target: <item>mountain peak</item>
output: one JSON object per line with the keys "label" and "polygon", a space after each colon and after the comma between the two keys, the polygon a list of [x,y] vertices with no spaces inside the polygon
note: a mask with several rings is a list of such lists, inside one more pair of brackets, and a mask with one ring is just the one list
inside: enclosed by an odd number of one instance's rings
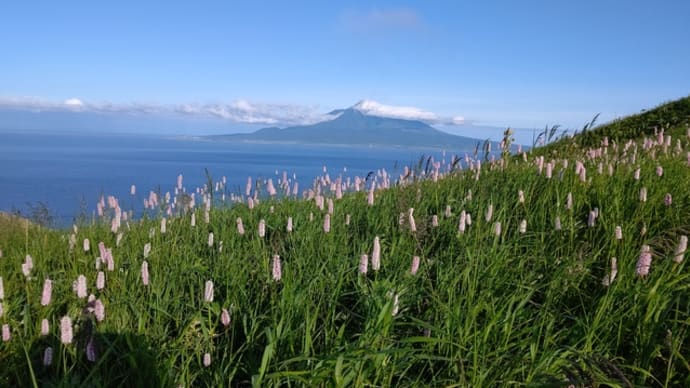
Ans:
{"label": "mountain peak", "polygon": [[413,107],[403,106],[395,106],[382,104],[376,101],[367,99],[363,99],[346,109],[337,109],[327,113],[328,116],[337,116],[347,112],[358,113],[362,115],[371,116],[394,119],[411,120],[420,121],[429,124],[447,124],[460,125],[465,123],[463,116],[447,117],[439,117],[434,113]]}
{"label": "mountain peak", "polygon": [[372,100],[363,99],[359,101],[354,105],[349,108],[351,109],[366,112],[372,110],[374,110],[381,107],[381,104],[377,102]]}
{"label": "mountain peak", "polygon": [[324,144],[406,146],[466,150],[472,149],[478,140],[449,134],[438,130],[421,120],[418,116],[437,117],[431,113],[414,108],[389,106],[370,100],[362,100],[347,109],[338,109],[328,113],[329,119],[312,124],[294,126],[281,129],[275,128],[265,128],[251,134],[230,135],[223,138],[247,141],[258,141]]}

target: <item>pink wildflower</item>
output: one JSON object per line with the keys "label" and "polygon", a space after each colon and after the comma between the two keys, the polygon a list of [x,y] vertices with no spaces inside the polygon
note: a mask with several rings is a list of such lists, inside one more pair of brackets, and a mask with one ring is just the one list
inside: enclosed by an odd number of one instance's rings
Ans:
{"label": "pink wildflower", "polygon": [[49,279],[45,279],[42,294],[41,301],[41,305],[43,306],[47,306],[50,304],[52,295],[52,281]]}
{"label": "pink wildflower", "polygon": [[451,206],[449,205],[447,205],[445,209],[444,216],[447,218],[451,217],[452,213],[451,210]]}
{"label": "pink wildflower", "polygon": [[392,310],[391,312],[392,316],[396,316],[398,314],[399,310],[399,296],[396,292],[393,297],[393,305]]}
{"label": "pink wildflower", "polygon": [[287,224],[286,228],[287,232],[292,232],[293,230],[293,219],[292,217],[288,217]]}
{"label": "pink wildflower", "polygon": [[66,345],[71,344],[73,339],[73,332],[72,321],[69,316],[65,316],[61,319],[60,324],[61,337],[61,342]]}
{"label": "pink wildflower", "polygon": [[11,337],[11,330],[9,324],[3,324],[2,329],[2,338],[4,342],[6,342],[10,341]]}
{"label": "pink wildflower", "polygon": [[105,316],[105,309],[104,305],[100,299],[96,299],[94,302],[94,313],[95,317],[98,322],[102,322],[104,320]]}
{"label": "pink wildflower", "polygon": [[492,218],[493,214],[493,204],[489,204],[485,216],[485,220],[488,222],[490,222]]}
{"label": "pink wildflower", "polygon": [[264,219],[261,219],[259,223],[258,230],[259,237],[263,238],[264,236],[265,238],[266,230],[266,224]]}
{"label": "pink wildflower", "polygon": [[640,178],[640,174],[641,170],[642,169],[638,168],[634,171],[634,178],[635,180],[639,180]]}
{"label": "pink wildflower", "polygon": [[239,216],[236,220],[237,230],[239,235],[244,235],[245,232],[242,219]]}
{"label": "pink wildflower", "polygon": [[368,256],[367,254],[363,254],[360,256],[359,269],[360,274],[366,274],[368,271]]}
{"label": "pink wildflower", "polygon": [[465,230],[466,230],[467,218],[467,212],[466,214],[465,210],[462,210],[460,214],[459,220],[458,231],[459,233],[464,234]]}
{"label": "pink wildflower", "polygon": [[88,296],[87,291],[86,277],[83,275],[79,275],[77,279],[73,284],[73,289],[79,298],[84,298]]}
{"label": "pink wildflower", "polygon": [[595,225],[596,217],[596,213],[595,211],[591,211],[589,212],[588,221],[588,226],[590,227],[594,227]]}
{"label": "pink wildflower", "polygon": [[420,263],[420,257],[418,256],[413,256],[411,267],[410,271],[411,275],[415,275],[418,271]]}
{"label": "pink wildflower", "polygon": [[48,320],[48,319],[43,318],[41,322],[41,336],[46,336],[49,334],[50,328],[50,324]]}
{"label": "pink wildflower", "polygon": [[647,245],[643,245],[636,267],[636,274],[641,277],[645,277],[648,275],[651,265],[652,257],[650,247]]}
{"label": "pink wildflower", "polygon": [[100,256],[103,262],[107,261],[106,260],[106,248],[104,242],[100,241],[98,245],[99,251]]}
{"label": "pink wildflower", "polygon": [[552,177],[553,166],[551,162],[547,162],[549,163],[546,163],[546,169],[545,176],[547,179],[551,179]]}
{"label": "pink wildflower", "polygon": [[230,315],[228,310],[224,308],[223,307],[221,314],[221,322],[224,327],[226,327],[230,325],[231,321]]}
{"label": "pink wildflower", "polygon": [[274,196],[278,193],[277,192],[273,183],[272,179],[268,179],[266,186],[268,193],[270,196]]}
{"label": "pink wildflower", "polygon": [[623,238],[622,233],[622,229],[620,225],[615,227],[615,238],[616,240],[620,240]]}
{"label": "pink wildflower", "polygon": [[663,176],[663,171],[664,171],[662,166],[657,166],[656,169],[656,175],[659,177]]}
{"label": "pink wildflower", "polygon": [[671,206],[672,204],[672,195],[670,193],[666,193],[664,199],[664,204],[667,206]]}
{"label": "pink wildflower", "polygon": [[211,364],[211,356],[208,352],[203,355],[203,364],[205,367],[209,367]]}
{"label": "pink wildflower", "polygon": [[88,252],[90,249],[90,242],[88,238],[85,238],[83,241],[83,248],[84,252]]}
{"label": "pink wildflower", "polygon": [[679,243],[675,251],[674,262],[678,263],[679,264],[683,261],[685,252],[687,251],[688,240],[688,236],[683,235],[681,237],[680,235]]}
{"label": "pink wildflower", "polygon": [[323,229],[325,233],[329,233],[330,231],[330,214],[326,213],[324,217]]}
{"label": "pink wildflower", "polygon": [[495,222],[494,225],[494,233],[496,236],[500,236],[501,232],[501,222]]}
{"label": "pink wildflower", "polygon": [[107,250],[106,248],[106,254],[104,259],[103,259],[107,265],[107,269],[110,271],[113,271],[114,269],[114,260],[112,255],[112,251],[109,247]]}
{"label": "pink wildflower", "polygon": [[213,232],[209,232],[208,237],[207,245],[210,247],[212,247],[214,243],[214,236]]}
{"label": "pink wildflower", "polygon": [[105,285],[105,275],[103,271],[99,271],[97,275],[96,283],[96,287],[99,291],[100,290],[104,289]]}
{"label": "pink wildflower", "polygon": [[377,272],[380,268],[380,252],[381,254],[380,240],[378,236],[376,236],[374,240],[374,244],[371,257],[372,269]]}
{"label": "pink wildflower", "polygon": [[3,300],[4,298],[4,286],[2,277],[0,277],[0,300]]}
{"label": "pink wildflower", "polygon": [[640,190],[639,194],[639,198],[641,202],[646,202],[647,200],[647,191],[646,187],[642,187]]}
{"label": "pink wildflower", "polygon": [[149,284],[149,274],[148,263],[145,259],[142,263],[141,270],[141,274],[142,282],[144,286],[148,286]]}
{"label": "pink wildflower", "polygon": [[522,234],[526,233],[527,226],[527,222],[524,218],[520,223],[519,228],[519,233]]}
{"label": "pink wildflower", "polygon": [[161,234],[165,234],[167,231],[167,220],[164,216],[161,220],[160,229]]}
{"label": "pink wildflower", "polygon": [[433,215],[432,218],[432,227],[437,227],[439,226],[439,222],[438,217],[437,215]]}
{"label": "pink wildflower", "polygon": [[519,190],[518,193],[518,201],[520,204],[524,204],[525,202],[525,195],[523,190]]}
{"label": "pink wildflower", "polygon": [[208,279],[205,284],[204,298],[205,302],[209,302],[207,303],[213,302],[214,296],[214,285],[212,281]]}
{"label": "pink wildflower", "polygon": [[282,277],[282,273],[281,260],[279,255],[275,255],[273,256],[272,265],[272,272],[273,280],[277,282],[281,281]]}
{"label": "pink wildflower", "polygon": [[414,212],[414,208],[409,208],[408,213],[408,220],[410,225],[410,229],[412,232],[416,232],[416,225],[413,213]]}
{"label": "pink wildflower", "polygon": [[31,256],[27,254],[25,257],[25,261],[22,265],[22,271],[24,275],[24,276],[28,278],[33,267],[33,261]]}

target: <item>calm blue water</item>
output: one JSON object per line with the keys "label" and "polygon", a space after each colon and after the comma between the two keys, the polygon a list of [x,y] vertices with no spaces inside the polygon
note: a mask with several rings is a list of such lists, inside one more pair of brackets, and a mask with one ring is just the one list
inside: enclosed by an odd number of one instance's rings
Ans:
{"label": "calm blue water", "polygon": [[[283,170],[296,175],[301,191],[310,186],[314,178],[322,173],[325,164],[332,179],[341,174],[345,177],[364,176],[370,171],[383,168],[398,175],[402,166],[419,160],[422,155],[434,155],[437,160],[441,160],[441,152],[428,150],[376,147],[330,147],[306,145],[219,143],[141,136],[101,135],[14,134],[0,133],[0,211],[20,211],[25,215],[30,213],[30,209],[41,203],[49,208],[57,226],[69,226],[80,212],[90,217],[101,194],[117,196],[126,210],[135,202],[135,208],[139,207],[150,190],[173,191],[178,174],[184,174],[184,186],[190,191],[206,183],[205,168],[217,182],[223,176],[227,177],[229,192],[243,193],[248,178],[272,178],[277,185],[276,170],[281,177]],[[134,198],[128,193],[132,184],[136,185],[137,192]],[[449,150],[447,160],[455,152]]]}

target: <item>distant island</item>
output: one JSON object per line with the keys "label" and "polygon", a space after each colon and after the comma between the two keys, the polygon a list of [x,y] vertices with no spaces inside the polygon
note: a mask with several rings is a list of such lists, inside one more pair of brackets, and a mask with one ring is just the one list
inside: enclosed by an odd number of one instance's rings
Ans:
{"label": "distant island", "polygon": [[331,111],[326,115],[327,119],[321,122],[309,125],[292,126],[283,128],[274,127],[264,128],[251,133],[217,135],[205,136],[206,140],[244,142],[263,142],[340,145],[375,145],[400,146],[464,150],[473,150],[482,139],[453,135],[439,130],[421,121],[378,116],[369,114],[366,110],[361,109],[362,102],[349,108]]}

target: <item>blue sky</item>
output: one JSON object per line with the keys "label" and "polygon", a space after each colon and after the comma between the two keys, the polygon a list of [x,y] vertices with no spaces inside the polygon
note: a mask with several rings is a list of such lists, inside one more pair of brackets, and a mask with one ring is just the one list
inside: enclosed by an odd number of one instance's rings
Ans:
{"label": "blue sky", "polygon": [[169,105],[188,106],[227,105],[265,111],[282,109],[300,117],[352,105],[365,98],[390,106],[411,107],[443,117],[463,117],[474,124],[534,128],[555,124],[578,129],[598,112],[604,121],[690,94],[690,1],[526,1],[458,1],[380,2],[280,1],[269,2],[189,1],[82,1],[10,1],[0,4],[0,103],[21,105],[62,103],[69,99],[100,106],[132,107],[140,103],[150,107]]}

